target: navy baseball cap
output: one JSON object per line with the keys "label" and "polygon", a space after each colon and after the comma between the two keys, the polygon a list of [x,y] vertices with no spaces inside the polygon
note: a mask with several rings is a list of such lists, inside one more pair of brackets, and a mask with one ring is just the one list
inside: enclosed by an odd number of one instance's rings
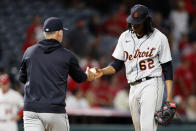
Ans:
{"label": "navy baseball cap", "polygon": [[62,22],[59,18],[55,17],[51,17],[47,18],[44,22],[43,28],[44,32],[50,32],[62,30],[68,30],[68,29],[63,27],[63,23]]}
{"label": "navy baseball cap", "polygon": [[127,22],[133,24],[139,24],[143,23],[146,17],[149,16],[149,12],[147,7],[143,5],[138,4],[134,6],[131,8],[131,13],[127,18]]}

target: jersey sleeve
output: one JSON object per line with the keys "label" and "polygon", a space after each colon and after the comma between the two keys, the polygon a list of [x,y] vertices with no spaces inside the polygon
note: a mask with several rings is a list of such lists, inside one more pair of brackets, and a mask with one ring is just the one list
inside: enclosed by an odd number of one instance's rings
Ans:
{"label": "jersey sleeve", "polygon": [[124,56],[123,43],[123,36],[122,34],[119,38],[117,45],[112,55],[113,57],[119,60],[125,61],[124,60]]}
{"label": "jersey sleeve", "polygon": [[159,50],[159,60],[161,64],[165,63],[172,60],[171,53],[168,40],[166,36],[163,36],[161,39],[161,44]]}

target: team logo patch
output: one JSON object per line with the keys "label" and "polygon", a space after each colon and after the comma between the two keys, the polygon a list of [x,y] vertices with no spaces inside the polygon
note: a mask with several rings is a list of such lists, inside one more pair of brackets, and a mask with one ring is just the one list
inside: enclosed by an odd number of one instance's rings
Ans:
{"label": "team logo patch", "polygon": [[133,16],[134,18],[138,18],[139,16],[139,15],[136,11]]}

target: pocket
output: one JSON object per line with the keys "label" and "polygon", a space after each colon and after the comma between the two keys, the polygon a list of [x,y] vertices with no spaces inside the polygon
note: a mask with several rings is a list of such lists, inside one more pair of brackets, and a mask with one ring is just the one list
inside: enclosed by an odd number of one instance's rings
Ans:
{"label": "pocket", "polygon": [[36,113],[35,112],[25,111],[23,113],[23,120],[25,120],[25,121],[30,119],[34,119],[36,117]]}
{"label": "pocket", "polygon": [[63,114],[65,115],[65,119],[68,119],[68,115],[67,114]]}

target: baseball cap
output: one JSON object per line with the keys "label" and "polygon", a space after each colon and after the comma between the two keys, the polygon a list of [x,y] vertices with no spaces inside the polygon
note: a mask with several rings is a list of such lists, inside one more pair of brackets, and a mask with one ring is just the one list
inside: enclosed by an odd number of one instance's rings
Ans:
{"label": "baseball cap", "polygon": [[136,5],[131,8],[131,13],[127,18],[127,22],[133,24],[142,24],[140,23],[144,22],[145,19],[149,14],[148,8],[146,6],[139,4]]}
{"label": "baseball cap", "polygon": [[4,85],[10,82],[10,78],[9,77],[7,74],[4,74],[0,75],[0,84]]}
{"label": "baseball cap", "polygon": [[63,23],[62,23],[61,19],[60,19],[56,17],[51,17],[47,18],[44,22],[43,29],[45,32],[51,32],[61,30],[68,30],[68,29],[63,27]]}

